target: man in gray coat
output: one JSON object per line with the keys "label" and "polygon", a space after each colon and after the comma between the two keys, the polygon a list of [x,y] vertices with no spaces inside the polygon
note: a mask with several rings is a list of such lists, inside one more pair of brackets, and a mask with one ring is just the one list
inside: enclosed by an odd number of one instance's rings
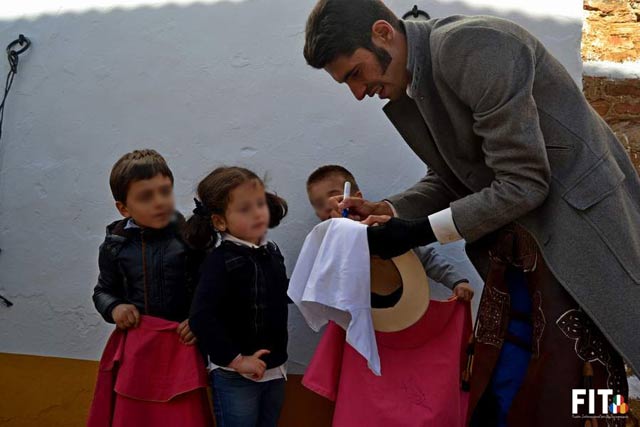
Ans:
{"label": "man in gray coat", "polygon": [[401,21],[380,0],[320,0],[308,17],[304,55],[310,66],[326,70],[337,82],[346,84],[358,100],[377,95],[390,100],[383,110],[410,147],[429,166],[426,176],[410,189],[379,202],[334,197],[334,216],[349,207],[352,216],[380,226],[368,228],[371,253],[392,258],[415,246],[466,239],[468,255],[485,281],[475,332],[475,360],[465,374],[470,376],[472,425],[562,426],[581,425],[580,416],[605,417],[608,425],[623,425],[625,420],[603,410],[594,415],[572,397],[572,389],[606,389],[625,398],[628,390],[621,355],[637,374],[640,368],[640,318],[634,314],[640,303],[640,181],[622,145],[590,105],[562,65],[524,28],[499,18],[456,16],[419,22]]}

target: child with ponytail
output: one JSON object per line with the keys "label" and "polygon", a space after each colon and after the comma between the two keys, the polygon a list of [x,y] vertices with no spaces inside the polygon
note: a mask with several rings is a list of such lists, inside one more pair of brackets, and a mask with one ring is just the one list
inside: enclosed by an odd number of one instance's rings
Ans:
{"label": "child with ponytail", "polygon": [[276,427],[284,398],[284,383],[286,379],[288,299],[287,294],[288,283],[282,254],[276,245],[267,239],[267,230],[278,225],[287,212],[287,204],[283,199],[265,190],[265,185],[255,173],[240,167],[219,167],[198,183],[195,213],[187,222],[184,234],[188,242],[195,247],[204,248],[220,244],[210,252],[202,267],[200,280],[192,303],[189,324],[203,351],[208,357],[215,415],[218,427]]}

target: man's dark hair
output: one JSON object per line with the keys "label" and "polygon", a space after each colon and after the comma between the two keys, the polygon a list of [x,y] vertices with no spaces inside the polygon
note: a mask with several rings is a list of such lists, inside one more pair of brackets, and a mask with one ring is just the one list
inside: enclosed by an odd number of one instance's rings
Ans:
{"label": "man's dark hair", "polygon": [[307,188],[312,185],[333,175],[338,175],[351,183],[351,188],[352,194],[360,190],[355,179],[353,175],[350,171],[343,167],[339,165],[325,165],[320,167],[311,173],[307,180]]}
{"label": "man's dark hair", "polygon": [[403,32],[400,21],[392,11],[381,0],[319,0],[306,21],[304,55],[308,64],[315,68],[321,69],[341,55],[351,56],[359,47],[372,51],[378,57],[384,71],[390,60],[390,56],[386,51],[373,45],[371,38],[371,29],[374,23],[379,20],[384,20],[388,22],[397,30]]}
{"label": "man's dark hair", "polygon": [[119,159],[113,166],[110,176],[110,185],[114,200],[125,203],[130,185],[134,182],[152,178],[159,174],[169,178],[173,184],[174,180],[173,175],[164,158],[157,151],[150,149],[145,149],[134,151],[126,154]]}

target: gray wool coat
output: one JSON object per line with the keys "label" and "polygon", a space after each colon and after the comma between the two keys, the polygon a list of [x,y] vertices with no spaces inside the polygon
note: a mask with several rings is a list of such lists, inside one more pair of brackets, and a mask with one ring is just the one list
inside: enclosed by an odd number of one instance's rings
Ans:
{"label": "gray wool coat", "polygon": [[[640,180],[623,147],[606,124],[590,106],[566,70],[535,37],[513,22],[487,16],[454,16],[420,22],[404,21],[408,45],[408,69],[413,76],[407,97],[388,103],[383,110],[407,143],[428,166],[428,174],[413,187],[388,199],[401,217],[425,216],[450,207],[457,228],[467,243],[467,254],[484,278],[488,265],[488,254],[482,238],[512,222],[518,223],[533,234],[552,273],[598,326],[636,372],[640,372],[640,213]],[[546,319],[550,327],[557,319]]]}

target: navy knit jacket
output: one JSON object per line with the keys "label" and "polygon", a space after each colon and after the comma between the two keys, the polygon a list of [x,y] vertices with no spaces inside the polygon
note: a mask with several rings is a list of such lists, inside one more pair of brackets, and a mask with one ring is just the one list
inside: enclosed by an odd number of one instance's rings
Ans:
{"label": "navy knit jacket", "polygon": [[287,361],[287,347],[288,335],[287,328],[289,299],[287,295],[288,281],[284,264],[284,259],[276,245],[271,242],[259,248],[252,248],[224,240],[220,245],[209,254],[202,267],[200,279],[192,303],[189,321],[190,327],[197,338],[202,351],[218,366],[228,366],[238,354],[251,355],[261,349],[268,349],[271,353],[262,357],[268,369],[279,366]]}

